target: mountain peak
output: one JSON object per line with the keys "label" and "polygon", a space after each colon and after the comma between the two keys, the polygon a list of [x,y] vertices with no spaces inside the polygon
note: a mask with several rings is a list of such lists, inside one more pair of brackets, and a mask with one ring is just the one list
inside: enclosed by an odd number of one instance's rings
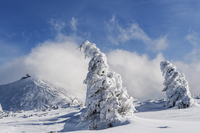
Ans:
{"label": "mountain peak", "polygon": [[[0,102],[4,110],[25,110],[42,109],[42,108],[51,106],[52,104],[60,106],[66,104],[72,103],[73,99],[77,99],[75,96],[65,89],[60,87],[57,87],[44,80],[33,77],[27,77],[28,78],[24,78],[12,83],[7,84],[3,85],[0,86]],[[80,100],[78,100],[79,102],[80,104]]]}

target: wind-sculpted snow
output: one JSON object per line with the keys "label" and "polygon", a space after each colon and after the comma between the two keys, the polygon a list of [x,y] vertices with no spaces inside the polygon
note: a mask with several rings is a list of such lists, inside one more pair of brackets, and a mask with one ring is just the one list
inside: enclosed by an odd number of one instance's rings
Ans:
{"label": "wind-sculpted snow", "polygon": [[143,102],[142,102],[137,106],[136,107],[137,113],[140,112],[148,112],[159,111],[168,109],[167,107],[166,109],[165,103],[166,105],[166,100],[165,99],[157,100],[151,100],[150,98],[150,100]]}
{"label": "wind-sculpted snow", "polygon": [[189,107],[194,104],[194,100],[191,96],[191,94],[189,88],[188,82],[186,81],[185,76],[184,74],[177,71],[176,67],[169,62],[167,61],[163,61],[160,63],[160,67],[163,75],[165,79],[163,85],[165,86],[163,90],[164,91],[166,91],[167,97],[167,107],[173,107],[176,105],[180,108],[184,108]]}
{"label": "wind-sculpted snow", "polygon": [[120,74],[110,71],[107,63],[107,59],[104,53],[103,53],[97,48],[95,44],[90,43],[89,41],[85,41],[80,47],[80,49],[84,51],[85,55],[85,57],[91,58],[90,62],[89,63],[88,71],[89,71],[86,78],[83,83],[87,84],[87,86],[86,107],[81,114],[81,119],[83,122],[88,121],[86,122],[90,121],[89,129],[98,129],[100,125],[105,124],[105,128],[112,126],[116,122],[121,120],[123,116],[130,115],[132,115],[135,110],[133,103],[133,99],[132,97],[128,95],[126,88],[122,86],[122,80]]}
{"label": "wind-sculpted snow", "polygon": [[74,104],[79,104],[81,100],[73,100],[77,98],[74,96],[69,92],[63,88],[56,87],[52,85],[46,81],[39,79],[34,78],[30,78],[22,79],[12,83],[0,86],[0,102],[2,106],[3,110],[26,110],[41,109],[46,108],[52,105],[56,105],[60,106],[66,104],[72,104],[72,100],[78,102]]}
{"label": "wind-sculpted snow", "polygon": [[[92,130],[88,131],[84,126],[80,127],[81,122],[80,115],[81,111],[79,106],[71,106],[66,108],[62,108],[47,110],[15,111],[17,112],[8,111],[0,112],[0,133],[44,133],[63,132],[72,133],[70,132],[79,133],[133,133],[131,132],[138,133],[180,133],[178,132],[185,133],[197,133],[200,129],[200,112],[199,114],[200,107],[199,105],[195,105],[190,108],[180,110],[176,108],[178,107],[172,108],[162,108],[164,100],[150,100],[145,102],[135,101],[134,105],[137,106],[138,112],[134,113],[134,117],[130,117],[125,121],[121,121],[118,126],[101,130]],[[200,99],[196,99],[197,103],[200,104]],[[89,126],[90,122],[89,120],[85,125],[88,124]]]}

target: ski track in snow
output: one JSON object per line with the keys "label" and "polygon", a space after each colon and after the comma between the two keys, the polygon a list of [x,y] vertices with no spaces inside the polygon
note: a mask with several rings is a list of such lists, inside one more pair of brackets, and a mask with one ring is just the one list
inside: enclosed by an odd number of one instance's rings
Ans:
{"label": "ski track in snow", "polygon": [[[18,115],[15,117],[12,116],[8,117],[3,117],[0,121],[0,133],[49,133],[52,131],[57,131],[59,132],[63,130],[64,126],[70,129],[69,133],[70,132],[77,132],[86,133],[90,132],[117,133],[132,133],[130,132],[137,133],[176,133],[180,132],[185,133],[197,133],[200,129],[200,112],[199,114],[200,107],[199,105],[189,108],[183,109],[173,108],[167,109],[163,107],[163,102],[158,103],[154,102],[147,102],[139,106],[144,108],[138,108],[139,111],[142,110],[142,112],[136,112],[133,117],[129,117],[129,119],[125,122],[122,125],[102,130],[86,130],[76,129],[76,123],[68,123],[69,118],[74,118],[74,121],[79,121],[80,109],[77,107],[61,108],[49,111],[27,111],[20,113],[15,113]],[[199,104],[200,100],[197,100]],[[28,116],[30,117],[23,117]]]}

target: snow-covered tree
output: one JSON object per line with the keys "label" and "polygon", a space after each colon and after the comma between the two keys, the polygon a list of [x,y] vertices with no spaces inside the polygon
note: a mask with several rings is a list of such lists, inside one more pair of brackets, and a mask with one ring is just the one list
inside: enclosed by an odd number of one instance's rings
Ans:
{"label": "snow-covered tree", "polygon": [[0,105],[0,112],[4,112],[3,111],[1,104]]}
{"label": "snow-covered tree", "polygon": [[167,100],[167,107],[173,107],[176,105],[180,108],[184,108],[189,107],[194,103],[194,99],[191,97],[191,93],[190,92],[188,83],[185,78],[184,74],[179,72],[174,65],[173,65],[168,61],[163,61],[160,63],[160,67],[163,75],[165,79],[163,85],[165,86],[163,90],[161,91],[165,92],[166,90]]}
{"label": "snow-covered tree", "polygon": [[114,122],[119,121],[122,116],[132,115],[135,110],[135,108],[133,104],[133,99],[132,97],[128,95],[126,88],[122,86],[122,81],[121,77],[118,73],[111,71],[109,71],[109,68],[107,63],[107,59],[104,53],[101,52],[99,48],[97,48],[95,44],[90,43],[89,41],[85,41],[80,47],[80,49],[84,51],[85,55],[85,58],[91,58],[90,62],[89,63],[88,71],[89,71],[85,80],[84,81],[85,84],[87,84],[86,104],[86,108],[84,110],[81,115],[81,120],[84,121],[91,121],[90,127],[88,128],[93,129],[98,128],[98,122],[102,123],[106,123],[109,125],[107,126],[112,126],[113,121]]}

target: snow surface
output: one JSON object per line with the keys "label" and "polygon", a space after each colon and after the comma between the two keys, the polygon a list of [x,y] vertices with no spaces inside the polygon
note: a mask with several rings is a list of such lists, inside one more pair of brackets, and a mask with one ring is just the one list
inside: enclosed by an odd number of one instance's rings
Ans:
{"label": "snow surface", "polygon": [[[82,112],[82,106],[78,105],[72,105],[81,102],[78,99],[65,89],[56,87],[43,80],[34,78],[30,78],[23,79],[9,84],[0,86],[0,104],[2,107],[4,112],[0,112],[0,133],[37,133],[66,132],[89,133],[87,132],[120,133],[128,133],[132,132],[137,133],[175,133],[179,132],[186,133],[194,133],[199,132],[200,128],[200,104],[200,96],[195,97],[196,104],[195,104],[189,108],[180,109],[176,106],[172,108],[166,108],[166,99],[158,100],[150,100],[143,102],[135,100],[134,105],[137,111],[134,115],[129,117],[123,121],[120,121],[114,125],[110,125],[110,128],[104,129],[106,125],[102,125],[102,130],[88,130],[88,126],[91,122],[90,120],[86,123],[81,123],[80,115]],[[9,109],[14,110],[9,112]],[[63,105],[59,107],[57,105]]]}
{"label": "snow surface", "polygon": [[[77,124],[80,120],[80,110],[81,110],[79,106],[73,106],[65,108],[54,109],[43,111],[32,110],[32,111],[17,112],[13,113],[14,112],[8,112],[0,113],[0,117],[4,115],[4,117],[0,118],[0,133],[50,133],[51,131],[64,132],[75,132],[80,133],[78,132],[84,133],[93,132],[98,133],[96,132],[111,133],[128,133],[132,132],[137,133],[179,133],[177,132],[186,133],[195,133],[199,132],[200,128],[200,112],[199,114],[200,106],[198,105],[192,106],[191,108],[181,109],[176,108],[178,107],[171,108],[167,108],[163,106],[166,101],[162,100],[150,100],[142,103],[140,102],[135,102],[136,109],[138,109],[138,111],[133,117],[129,117],[127,121],[122,122],[119,126],[113,127],[107,129],[99,130],[89,130],[77,128]],[[196,99],[197,102],[200,103],[200,99]]]}
{"label": "snow surface", "polygon": [[13,110],[11,111],[18,110],[26,110],[43,109],[47,107],[50,107],[52,104],[58,106],[64,105],[68,103],[69,104],[73,104],[72,102],[74,102],[74,104],[81,104],[81,100],[79,100],[73,95],[68,91],[66,89],[57,87],[43,80],[31,77],[28,78],[19,80],[15,82],[9,84],[3,85],[0,86],[0,103],[4,111],[5,110]]}

